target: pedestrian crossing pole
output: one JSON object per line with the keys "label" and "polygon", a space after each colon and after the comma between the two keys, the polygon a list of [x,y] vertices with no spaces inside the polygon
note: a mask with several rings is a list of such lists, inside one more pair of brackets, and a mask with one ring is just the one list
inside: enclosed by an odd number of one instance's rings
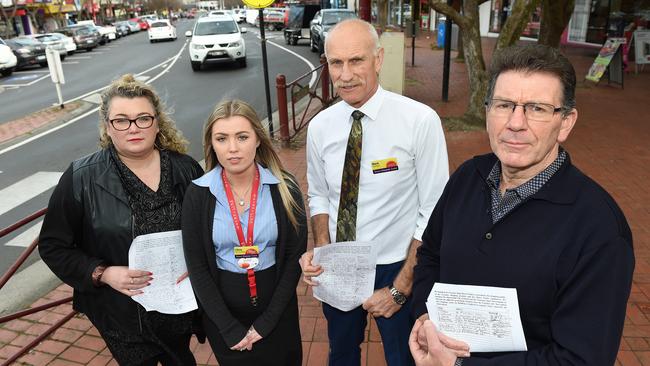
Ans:
{"label": "pedestrian crossing pole", "polygon": [[46,56],[51,79],[55,86],[60,107],[63,110],[64,106],[61,89],[61,84],[65,84],[64,74],[63,74],[60,56],[59,52],[50,46],[46,47]]}

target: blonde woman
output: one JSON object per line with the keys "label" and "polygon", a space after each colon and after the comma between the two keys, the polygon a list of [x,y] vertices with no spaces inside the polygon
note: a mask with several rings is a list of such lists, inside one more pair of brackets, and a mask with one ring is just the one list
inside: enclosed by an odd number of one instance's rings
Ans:
{"label": "blonde woman", "polygon": [[302,365],[302,356],[296,290],[300,274],[298,259],[306,251],[307,227],[301,192],[293,177],[286,173],[273,147],[254,110],[244,102],[235,100],[219,103],[207,121],[204,130],[204,148],[207,173],[189,186],[184,200],[182,226],[185,256],[192,285],[203,313],[202,320],[205,332],[220,365]]}
{"label": "blonde woman", "polygon": [[195,160],[186,155],[187,143],[166,113],[163,104],[151,86],[135,80],[132,75],[126,75],[112,83],[102,96],[100,111],[100,150],[73,162],[63,175],[51,198],[40,236],[39,250],[42,258],[57,276],[74,288],[73,308],[86,315],[101,334],[113,356],[120,365],[196,365],[195,360],[189,348],[194,312],[177,315],[164,314],[153,311],[148,312],[131,298],[151,283],[157,274],[128,268],[128,249],[136,236],[180,229],[180,216],[185,190],[192,180],[202,175],[203,171]]}

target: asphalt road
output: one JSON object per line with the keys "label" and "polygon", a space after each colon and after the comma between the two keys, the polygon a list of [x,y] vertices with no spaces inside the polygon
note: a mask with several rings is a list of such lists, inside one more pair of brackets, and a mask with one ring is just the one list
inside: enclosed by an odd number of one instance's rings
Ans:
{"label": "asphalt road", "polygon": [[[173,111],[173,118],[190,142],[190,154],[198,160],[202,159],[201,135],[202,125],[216,103],[226,98],[240,98],[252,104],[262,119],[266,117],[266,103],[263,76],[261,47],[257,28],[247,25],[246,41],[248,66],[241,69],[234,65],[215,65],[196,73],[191,70],[187,48],[189,41],[183,34],[193,26],[193,21],[182,21],[177,24],[178,39],[173,42],[149,43],[145,32],[123,38],[89,52],[82,51],[66,58],[63,65],[66,83],[63,87],[64,100],[69,101],[94,96],[112,80],[126,73],[133,73],[152,84]],[[97,127],[98,115],[93,108],[88,115],[71,124],[22,145],[12,148],[6,144],[0,145],[0,201],[0,229],[7,226],[45,206],[60,175],[72,161],[97,149]],[[55,89],[49,78],[46,67],[17,72],[9,78],[0,78],[0,123],[12,120],[57,103]],[[267,32],[268,69],[274,110],[276,109],[275,76],[282,73],[291,81],[319,64],[317,55],[309,51],[308,41],[303,41],[295,46],[285,46],[281,32]],[[23,250],[23,246],[38,233],[38,227],[31,227],[0,239],[0,275],[4,272]],[[39,259],[34,255],[27,264]]]}

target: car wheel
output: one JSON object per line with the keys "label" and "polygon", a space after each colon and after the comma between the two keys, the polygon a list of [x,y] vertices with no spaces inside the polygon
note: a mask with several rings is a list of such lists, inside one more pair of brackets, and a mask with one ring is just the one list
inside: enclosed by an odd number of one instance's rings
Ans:
{"label": "car wheel", "polygon": [[13,73],[14,69],[15,68],[7,68],[9,69],[4,69],[0,71],[0,75],[1,74],[6,77],[10,76]]}
{"label": "car wheel", "polygon": [[46,67],[48,66],[47,62],[39,62],[40,67]]}
{"label": "car wheel", "polygon": [[61,55],[60,57],[61,61],[64,61],[66,56],[67,55]]}
{"label": "car wheel", "polygon": [[238,64],[240,68],[245,68],[247,65],[246,57],[242,58],[241,58],[237,60]]}
{"label": "car wheel", "polygon": [[191,61],[191,66],[193,71],[200,71],[201,67],[201,62]]}
{"label": "car wheel", "polygon": [[313,36],[310,36],[310,49],[312,52],[316,52],[317,50],[317,49]]}
{"label": "car wheel", "polygon": [[318,54],[321,55],[324,53],[324,45],[322,41],[319,41],[318,44],[317,51],[318,49]]}
{"label": "car wheel", "polygon": [[291,40],[291,45],[295,45],[293,46],[297,45],[298,41],[298,37],[292,37]]}
{"label": "car wheel", "polygon": [[150,43],[152,43],[153,45],[154,41],[153,38],[152,40],[151,38]]}
{"label": "car wheel", "polygon": [[93,49],[93,47],[88,47],[90,48],[86,48],[87,53],[88,52],[91,52]]}

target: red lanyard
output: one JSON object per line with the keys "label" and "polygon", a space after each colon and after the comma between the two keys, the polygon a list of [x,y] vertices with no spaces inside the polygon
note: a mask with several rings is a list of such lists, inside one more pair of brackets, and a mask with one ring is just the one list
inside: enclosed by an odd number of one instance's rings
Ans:
{"label": "red lanyard", "polygon": [[[226,177],[224,168],[223,170],[221,175],[223,184],[228,201],[229,207],[237,235],[239,240],[240,246],[253,246],[253,233],[260,178],[259,170],[256,165],[255,173],[251,190],[249,213],[247,232],[247,238],[244,237],[243,230],[237,210],[231,186]],[[247,271],[248,282],[251,301],[253,306],[257,306],[257,291],[254,270],[250,267]]]}

